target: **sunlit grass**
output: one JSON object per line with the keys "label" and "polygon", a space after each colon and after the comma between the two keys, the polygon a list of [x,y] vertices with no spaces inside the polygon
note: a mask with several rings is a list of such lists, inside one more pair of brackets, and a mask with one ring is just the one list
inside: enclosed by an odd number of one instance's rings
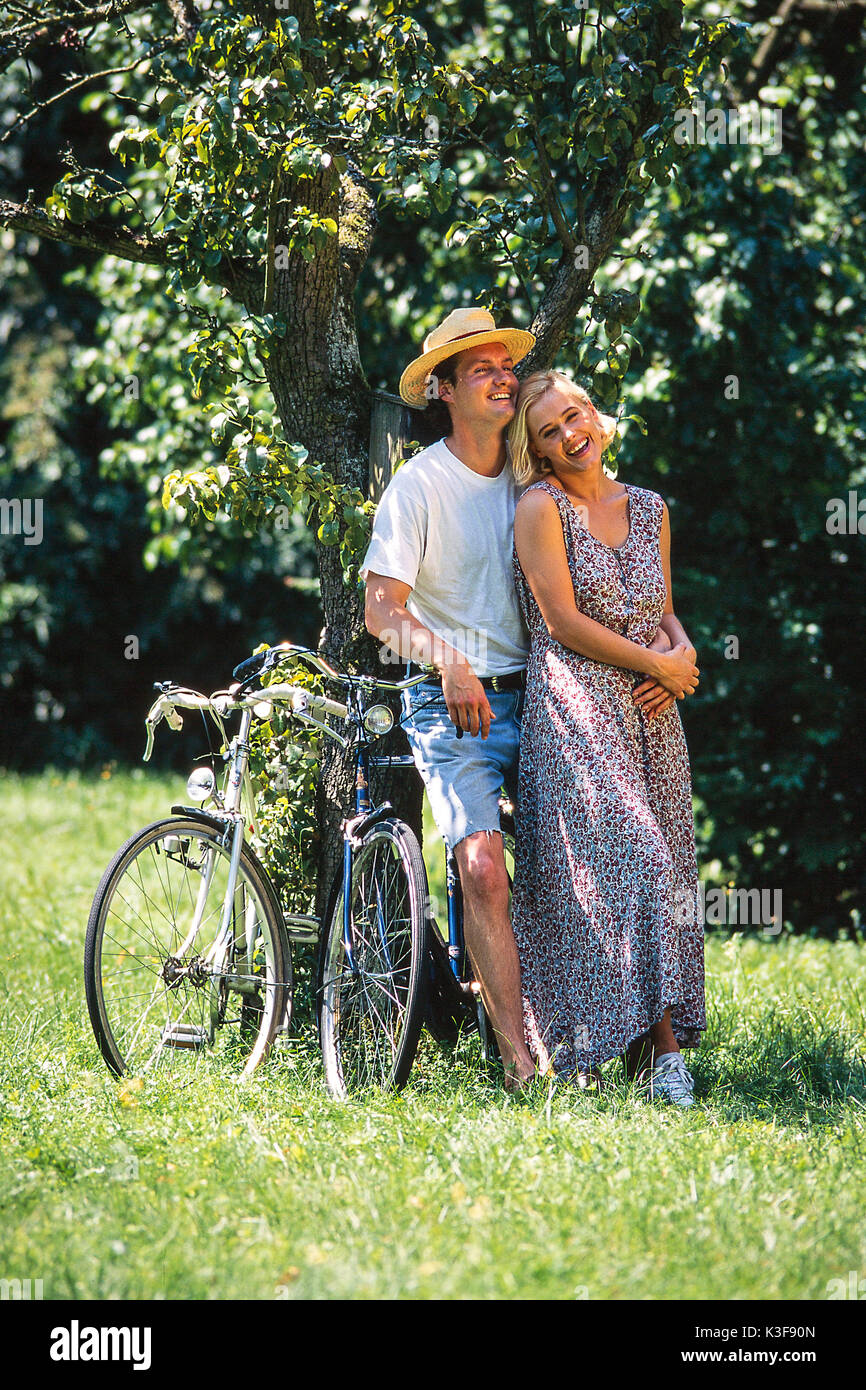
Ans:
{"label": "sunlit grass", "polygon": [[[609,1062],[602,1096],[540,1086],[530,1098],[509,1098],[471,1039],[448,1051],[426,1039],[407,1090],[340,1105],[325,1093],[316,1048],[305,1033],[247,1082],[192,1057],[181,1081],[156,1076],[116,1083],[101,1061],[85,1013],[82,971],[84,929],[93,893],[110,855],[129,834],[181,797],[178,778],[48,776],[2,780],[2,813],[8,851],[0,913],[0,1276],[42,1279],[47,1298],[380,1298],[385,1297],[822,1299],[831,1280],[866,1274],[862,1189],[866,1094],[863,946],[854,941],[707,939],[709,1026],[706,1042],[692,1061],[699,1103],[689,1114],[646,1103]],[[441,863],[441,845],[428,844],[431,879]]]}

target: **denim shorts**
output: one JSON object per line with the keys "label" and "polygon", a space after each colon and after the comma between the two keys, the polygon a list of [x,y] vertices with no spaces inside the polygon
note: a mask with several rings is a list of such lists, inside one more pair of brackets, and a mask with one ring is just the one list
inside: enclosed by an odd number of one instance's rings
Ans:
{"label": "denim shorts", "polygon": [[417,767],[425,784],[435,822],[449,850],[467,836],[479,831],[500,830],[499,799],[502,786],[516,800],[520,724],[524,695],[523,690],[484,691],[495,717],[486,740],[467,732],[458,740],[440,685],[425,681],[403,692],[404,726]]}

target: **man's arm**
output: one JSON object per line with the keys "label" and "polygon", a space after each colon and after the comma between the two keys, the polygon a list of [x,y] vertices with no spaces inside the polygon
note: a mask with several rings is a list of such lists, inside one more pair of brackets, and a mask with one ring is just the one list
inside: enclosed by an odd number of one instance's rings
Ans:
{"label": "man's arm", "polygon": [[484,690],[465,656],[443,641],[408,611],[405,605],[411,590],[410,584],[368,570],[365,591],[365,624],[368,631],[404,659],[435,668],[442,677],[443,694],[452,722],[472,734],[487,738],[493,714]]}
{"label": "man's arm", "polygon": [[[691,660],[696,663],[697,653],[680,622],[676,617],[673,609],[670,559],[671,541],[670,519],[667,505],[663,503],[663,512],[659,540],[660,554],[666,587],[666,600],[664,613],[658,629],[667,636],[672,647],[682,643]],[[650,719],[666,710],[672,702],[669,692],[655,682],[641,682],[633,692],[633,700],[642,708]]]}

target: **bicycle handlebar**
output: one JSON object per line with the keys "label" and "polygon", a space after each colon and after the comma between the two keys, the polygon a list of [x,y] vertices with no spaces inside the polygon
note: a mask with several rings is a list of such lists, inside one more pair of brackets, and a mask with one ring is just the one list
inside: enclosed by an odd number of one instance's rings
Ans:
{"label": "bicycle handlebar", "polygon": [[238,692],[215,692],[211,697],[180,687],[176,689],[162,692],[151,708],[146,719],[147,745],[143,760],[148,761],[152,752],[154,731],[163,717],[173,730],[178,731],[183,727],[183,719],[178,709],[210,711],[222,719],[235,710],[275,703],[290,703],[294,713],[302,717],[305,713],[328,715],[343,719],[348,718],[348,710],[345,704],[327,699],[303,687],[282,683],[259,691],[242,694]]}
{"label": "bicycle handlebar", "polygon": [[[184,687],[165,686],[149,711],[146,720],[147,742],[143,760],[148,762],[152,753],[155,729],[163,718],[175,732],[183,728],[183,719],[178,709],[196,709],[211,713],[220,721],[234,710],[270,706],[275,703],[289,703],[293,714],[314,724],[345,747],[349,740],[315,718],[329,716],[346,722],[352,718],[347,704],[330,699],[304,687],[281,682],[246,692],[242,687],[257,675],[273,668],[286,655],[304,656],[324,674],[347,685],[370,689],[378,688],[402,691],[428,678],[426,671],[397,683],[381,681],[373,677],[346,675],[338,672],[311,650],[284,643],[249,658],[235,668],[234,675],[247,671],[244,679],[227,691],[218,691],[208,696]],[[270,708],[263,717],[270,717]]]}
{"label": "bicycle handlebar", "polygon": [[366,675],[358,675],[337,671],[315,651],[289,642],[284,642],[271,647],[246,659],[234,668],[233,674],[243,687],[256,676],[272,669],[286,657],[301,657],[325,676],[350,688],[356,686],[369,689],[376,688],[386,690],[401,691],[428,678],[426,671],[398,682],[393,682]]}

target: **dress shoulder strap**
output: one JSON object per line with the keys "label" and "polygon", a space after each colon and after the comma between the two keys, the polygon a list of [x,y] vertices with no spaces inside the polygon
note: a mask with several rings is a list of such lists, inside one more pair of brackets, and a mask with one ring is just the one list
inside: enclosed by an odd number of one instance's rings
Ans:
{"label": "dress shoulder strap", "polygon": [[554,497],[558,504],[568,504],[568,500],[565,496],[561,488],[549,483],[546,479],[542,478],[527,487],[521,495],[525,495],[530,492],[536,490],[543,490]]}
{"label": "dress shoulder strap", "polygon": [[632,523],[645,534],[647,538],[657,541],[660,535],[664,506],[663,500],[659,494],[651,490],[629,483],[628,489],[632,514]]}

